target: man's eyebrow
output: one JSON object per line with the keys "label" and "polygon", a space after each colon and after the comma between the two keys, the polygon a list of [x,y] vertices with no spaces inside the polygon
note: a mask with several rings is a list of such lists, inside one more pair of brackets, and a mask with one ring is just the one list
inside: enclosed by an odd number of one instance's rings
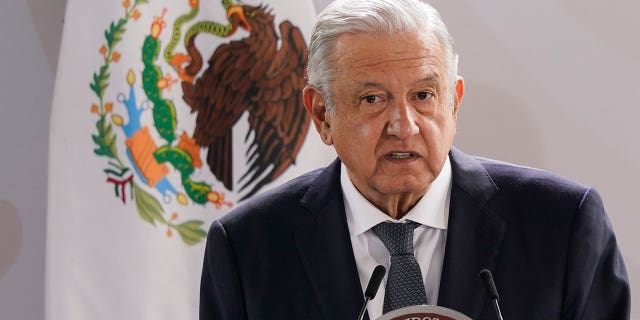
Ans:
{"label": "man's eyebrow", "polygon": [[[368,82],[364,82],[356,85],[356,90],[360,90],[368,88],[382,88],[385,86],[381,83],[369,81]],[[422,83],[426,82],[431,83],[438,83],[440,78],[440,77],[438,73],[429,73],[423,78],[415,82],[418,83]]]}
{"label": "man's eyebrow", "polygon": [[382,85],[381,83],[373,82],[366,82],[359,85],[362,87],[381,87]]}
{"label": "man's eyebrow", "polygon": [[358,84],[355,86],[356,90],[361,90],[369,88],[381,88],[384,86],[380,83],[374,82],[366,82]]}
{"label": "man's eyebrow", "polygon": [[427,75],[427,76],[417,82],[437,82],[440,78],[439,74],[437,73],[431,73]]}
{"label": "man's eyebrow", "polygon": [[437,73],[435,74],[430,74],[423,78],[424,79],[419,80],[414,84],[418,85],[429,85],[439,89],[442,85],[441,81],[441,77]]}

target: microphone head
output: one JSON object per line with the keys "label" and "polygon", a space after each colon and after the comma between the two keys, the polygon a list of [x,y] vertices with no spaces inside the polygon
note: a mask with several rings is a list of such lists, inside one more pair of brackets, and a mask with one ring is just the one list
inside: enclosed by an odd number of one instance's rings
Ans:
{"label": "microphone head", "polygon": [[486,290],[489,297],[493,300],[493,299],[498,300],[499,296],[491,273],[488,269],[484,269],[480,271],[479,276],[481,278]]}
{"label": "microphone head", "polygon": [[386,273],[386,269],[383,265],[379,265],[374,268],[373,273],[371,277],[367,287],[364,294],[366,299],[367,298],[370,300],[374,298],[377,292],[382,280]]}

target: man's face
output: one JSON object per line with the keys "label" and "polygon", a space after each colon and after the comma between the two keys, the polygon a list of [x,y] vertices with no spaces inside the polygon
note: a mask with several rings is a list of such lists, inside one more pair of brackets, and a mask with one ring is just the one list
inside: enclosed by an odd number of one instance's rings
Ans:
{"label": "man's face", "polygon": [[447,75],[445,55],[438,39],[432,32],[426,36],[417,34],[385,35],[360,35],[345,34],[338,39],[334,57],[337,71],[334,79],[330,84],[336,108],[334,114],[323,112],[324,102],[316,91],[305,92],[305,102],[314,115],[314,122],[326,144],[333,144],[339,157],[348,170],[350,179],[361,193],[376,205],[384,207],[388,197],[409,196],[417,201],[427,190],[442,168],[453,141],[455,133],[457,108],[463,92],[462,79],[457,81],[456,99],[450,95],[449,87],[451,82]]}

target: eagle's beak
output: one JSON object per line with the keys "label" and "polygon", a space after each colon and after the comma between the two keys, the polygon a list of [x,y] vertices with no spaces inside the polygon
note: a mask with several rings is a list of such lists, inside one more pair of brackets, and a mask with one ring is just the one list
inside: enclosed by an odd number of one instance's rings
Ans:
{"label": "eagle's beak", "polygon": [[231,5],[227,10],[227,18],[231,20],[232,24],[232,33],[236,29],[238,25],[250,32],[251,30],[251,25],[249,24],[244,12],[242,5]]}

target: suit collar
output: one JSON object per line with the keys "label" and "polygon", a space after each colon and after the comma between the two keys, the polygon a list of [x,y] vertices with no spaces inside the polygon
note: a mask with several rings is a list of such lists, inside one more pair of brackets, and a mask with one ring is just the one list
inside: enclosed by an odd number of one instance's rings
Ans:
{"label": "suit collar", "polygon": [[343,319],[356,318],[364,301],[351,244],[345,215],[344,204],[340,184],[340,163],[337,159],[328,167],[321,171],[312,183],[302,198],[301,204],[307,211],[296,230],[296,239],[299,253],[323,315],[324,319]]}
{"label": "suit collar", "polygon": [[480,162],[452,147],[450,154],[452,163],[453,179],[449,220],[449,225],[438,304],[464,313],[473,318],[478,317],[485,301],[485,292],[478,275],[480,271],[485,268],[493,270],[506,228],[505,222],[486,207],[487,203],[498,191],[496,185]]}
{"label": "suit collar", "polygon": [[469,195],[474,197],[478,204],[485,204],[498,190],[498,189],[491,177],[479,160],[466,154],[454,147],[450,150],[450,158],[452,162],[453,178],[454,184],[456,185]]}

